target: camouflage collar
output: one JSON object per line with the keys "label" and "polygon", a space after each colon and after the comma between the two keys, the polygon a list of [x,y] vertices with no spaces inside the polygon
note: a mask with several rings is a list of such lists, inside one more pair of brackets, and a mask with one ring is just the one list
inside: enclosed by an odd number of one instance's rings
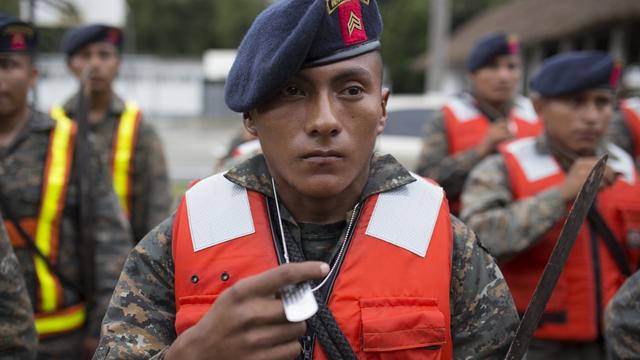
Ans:
{"label": "camouflage collar", "polygon": [[[111,116],[119,117],[125,109],[125,103],[117,94],[113,93],[113,96],[107,114],[107,118]],[[74,115],[77,108],[78,97],[78,93],[75,93],[63,106],[64,110],[68,115],[72,117]]]}
{"label": "camouflage collar", "polygon": [[[374,155],[371,160],[369,178],[359,199],[363,200],[375,194],[391,190],[408,184],[416,180],[397,160],[390,155],[378,156]],[[259,192],[269,197],[273,197],[271,186],[271,176],[268,170],[264,156],[259,154],[238,165],[227,172],[224,176],[229,180],[248,189]]]}
{"label": "camouflage collar", "polygon": [[52,118],[46,114],[38,111],[32,108],[32,114],[25,128],[30,132],[33,131],[37,132],[44,131],[48,131],[53,128],[55,124]]}

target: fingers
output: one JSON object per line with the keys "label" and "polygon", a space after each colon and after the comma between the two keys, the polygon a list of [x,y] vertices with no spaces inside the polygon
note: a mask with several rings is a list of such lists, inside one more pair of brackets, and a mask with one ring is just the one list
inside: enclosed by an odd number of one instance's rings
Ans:
{"label": "fingers", "polygon": [[329,267],[326,263],[318,262],[304,262],[300,263],[294,263],[286,264],[257,275],[241,280],[233,287],[236,296],[243,298],[254,296],[265,296],[275,294],[278,290],[287,285],[295,284],[310,280],[320,279],[328,273]]}
{"label": "fingers", "polygon": [[296,358],[302,351],[302,347],[298,341],[294,341],[279,345],[252,355],[248,359],[259,360],[288,360]]}
{"label": "fingers", "polygon": [[299,323],[286,323],[257,327],[245,333],[245,338],[244,342],[248,349],[260,349],[269,348],[291,342],[297,342],[297,339],[305,335],[306,329],[306,325],[303,321]]}

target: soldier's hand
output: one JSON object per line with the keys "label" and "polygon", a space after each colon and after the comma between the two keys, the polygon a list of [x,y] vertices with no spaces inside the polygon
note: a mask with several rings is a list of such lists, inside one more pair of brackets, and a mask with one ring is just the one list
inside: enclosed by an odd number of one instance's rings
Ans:
{"label": "soldier's hand", "polygon": [[[568,172],[563,183],[560,184],[559,188],[561,195],[565,201],[569,202],[574,200],[588,176],[590,172],[598,161],[598,158],[594,157],[585,157],[576,159]],[[617,174],[612,169],[607,166],[605,169],[601,185],[599,186],[603,187],[610,186],[615,181]]]}
{"label": "soldier's hand", "polygon": [[314,279],[320,279],[328,273],[329,266],[319,261],[287,264],[254,276],[239,281],[233,286],[222,293],[204,317],[195,325],[179,336],[167,352],[166,359],[255,359],[293,359],[302,351],[298,339],[305,334],[306,326],[305,322],[295,323],[288,322],[285,316],[282,302],[277,292],[284,286]]}
{"label": "soldier's hand", "polygon": [[497,150],[497,146],[502,142],[513,138],[513,135],[509,128],[507,121],[498,121],[492,124],[491,124],[485,136],[482,141],[477,148],[478,153],[483,157],[495,152]]}

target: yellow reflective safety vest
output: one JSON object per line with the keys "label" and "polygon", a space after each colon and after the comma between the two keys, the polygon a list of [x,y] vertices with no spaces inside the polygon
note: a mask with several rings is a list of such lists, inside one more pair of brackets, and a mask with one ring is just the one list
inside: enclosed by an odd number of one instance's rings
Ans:
{"label": "yellow reflective safety vest", "polygon": [[[60,222],[63,215],[67,188],[70,177],[76,128],[75,124],[71,120],[58,119],[51,133],[50,142],[43,176],[41,202],[37,219],[27,218],[21,220],[21,225],[32,236],[36,246],[45,257],[54,265],[58,262],[59,228]],[[75,330],[83,326],[86,318],[86,312],[85,307],[82,303],[64,307],[63,294],[61,282],[57,275],[50,269],[42,258],[34,254],[33,259],[37,285],[35,311],[35,326],[40,338]],[[5,221],[12,244],[17,247],[24,245],[24,240],[18,233],[11,222]]]}
{"label": "yellow reflective safety vest", "polygon": [[[141,114],[139,107],[134,102],[126,102],[124,110],[119,119],[115,135],[114,133],[111,161],[111,169],[114,189],[124,213],[129,217],[131,208],[133,177],[133,167],[134,153],[137,136],[137,132],[140,124]],[[52,110],[52,116],[63,118],[70,120],[61,106],[55,106]]]}

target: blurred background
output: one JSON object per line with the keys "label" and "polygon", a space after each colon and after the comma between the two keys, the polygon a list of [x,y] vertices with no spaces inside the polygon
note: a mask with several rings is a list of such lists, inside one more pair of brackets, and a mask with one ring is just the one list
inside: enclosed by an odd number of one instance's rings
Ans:
{"label": "blurred background", "polygon": [[[274,0],[1,0],[0,9],[35,23],[41,30],[41,52],[38,59],[41,77],[33,96],[36,106],[44,111],[76,92],[77,85],[67,69],[60,47],[61,37],[69,27],[88,22],[102,22],[125,29],[125,48],[122,69],[116,85],[116,91],[141,105],[147,120],[155,125],[163,139],[176,192],[181,192],[186,182],[212,173],[240,128],[240,115],[232,112],[224,105],[223,90],[226,77],[235,55],[235,49],[255,16]],[[637,92],[640,88],[640,0],[378,0],[385,24],[382,52],[386,64],[385,81],[393,91],[389,127],[379,142],[410,168],[418,154],[420,130],[431,114],[439,109],[445,96],[464,89],[466,85],[464,65],[470,47],[477,38],[488,32],[500,30],[518,34],[523,48],[524,72],[522,89],[525,94],[527,80],[545,58],[561,51],[588,49],[606,50],[623,59],[626,66],[622,92]]]}

